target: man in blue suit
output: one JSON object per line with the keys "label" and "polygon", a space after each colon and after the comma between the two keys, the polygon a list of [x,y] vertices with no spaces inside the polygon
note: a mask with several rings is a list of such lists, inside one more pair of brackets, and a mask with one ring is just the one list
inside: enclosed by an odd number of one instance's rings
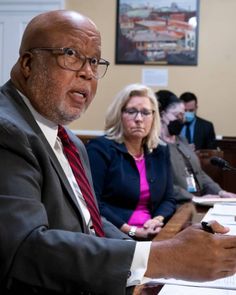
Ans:
{"label": "man in blue suit", "polygon": [[186,122],[181,131],[181,135],[187,138],[188,142],[193,146],[195,150],[204,149],[216,149],[216,138],[213,123],[209,121],[199,117],[196,115],[198,106],[197,98],[195,94],[191,92],[186,92],[180,95],[180,99],[184,102],[185,106],[185,120]]}

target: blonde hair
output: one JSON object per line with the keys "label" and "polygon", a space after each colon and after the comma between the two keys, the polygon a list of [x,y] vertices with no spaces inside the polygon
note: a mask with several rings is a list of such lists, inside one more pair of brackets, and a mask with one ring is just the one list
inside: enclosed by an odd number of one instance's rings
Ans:
{"label": "blonde hair", "polygon": [[123,110],[131,98],[135,96],[144,96],[149,98],[153,109],[154,110],[152,126],[149,133],[146,138],[144,138],[143,142],[147,147],[150,152],[155,148],[156,148],[159,142],[160,128],[160,118],[157,101],[155,94],[152,89],[142,84],[130,84],[121,90],[114,98],[112,102],[107,111],[105,118],[105,133],[108,138],[116,141],[119,143],[124,143],[124,136],[122,122],[121,118]]}

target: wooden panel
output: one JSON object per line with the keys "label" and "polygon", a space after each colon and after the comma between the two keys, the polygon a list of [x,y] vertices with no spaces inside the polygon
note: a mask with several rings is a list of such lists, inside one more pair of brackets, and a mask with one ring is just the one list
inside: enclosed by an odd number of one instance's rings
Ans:
{"label": "wooden panel", "polygon": [[217,167],[212,165],[210,162],[210,160],[211,158],[216,156],[217,157],[224,158],[224,151],[220,150],[213,150],[201,149],[203,150],[199,150],[196,152],[200,160],[202,168],[208,175],[222,187],[224,186],[223,179],[223,171]]}

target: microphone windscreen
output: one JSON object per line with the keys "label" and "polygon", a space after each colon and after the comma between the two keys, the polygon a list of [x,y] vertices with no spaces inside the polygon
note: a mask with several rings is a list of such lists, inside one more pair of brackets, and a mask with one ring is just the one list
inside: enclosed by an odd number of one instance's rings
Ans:
{"label": "microphone windscreen", "polygon": [[223,159],[219,157],[213,157],[210,159],[210,163],[215,166],[217,166],[221,168],[224,168],[229,166],[228,162]]}

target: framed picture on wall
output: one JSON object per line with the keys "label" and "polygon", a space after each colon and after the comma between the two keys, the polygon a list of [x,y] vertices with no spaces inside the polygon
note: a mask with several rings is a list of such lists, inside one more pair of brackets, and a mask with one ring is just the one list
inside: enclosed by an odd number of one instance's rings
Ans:
{"label": "framed picture on wall", "polygon": [[199,0],[117,0],[116,35],[116,47],[115,60],[116,64],[146,64],[169,65],[197,65],[198,57],[198,38],[199,16]]}

